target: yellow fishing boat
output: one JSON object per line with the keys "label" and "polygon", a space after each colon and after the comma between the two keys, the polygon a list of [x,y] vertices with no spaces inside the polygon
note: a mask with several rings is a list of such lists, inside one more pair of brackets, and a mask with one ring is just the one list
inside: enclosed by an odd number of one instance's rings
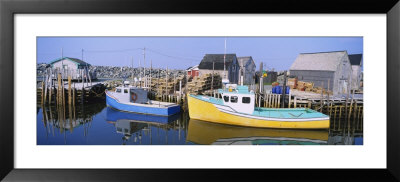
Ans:
{"label": "yellow fishing boat", "polygon": [[273,128],[300,129],[328,129],[330,124],[329,116],[311,109],[305,108],[267,108],[255,107],[255,95],[253,91],[249,91],[248,86],[238,86],[235,84],[227,84],[228,89],[219,89],[218,91],[222,98],[217,98],[208,96],[187,94],[189,115],[191,119],[195,119],[219,123],[226,124],[252,127]]}
{"label": "yellow fishing boat", "polygon": [[211,144],[220,145],[278,145],[282,144],[285,145],[324,145],[328,144],[328,140],[329,134],[327,130],[299,130],[277,129],[263,128],[245,127],[228,125],[203,121],[190,119],[188,129],[187,141],[197,144],[207,145]]}

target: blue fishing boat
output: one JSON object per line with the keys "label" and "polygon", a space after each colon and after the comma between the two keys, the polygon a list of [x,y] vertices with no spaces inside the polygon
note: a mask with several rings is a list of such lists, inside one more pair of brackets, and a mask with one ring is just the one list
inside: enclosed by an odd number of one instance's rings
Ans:
{"label": "blue fishing boat", "polygon": [[147,90],[137,87],[131,86],[127,86],[123,85],[125,86],[118,87],[113,91],[106,91],[106,102],[107,106],[114,108],[121,111],[160,116],[168,116],[173,115],[180,112],[180,106],[174,103],[156,101],[148,99],[148,94]]}

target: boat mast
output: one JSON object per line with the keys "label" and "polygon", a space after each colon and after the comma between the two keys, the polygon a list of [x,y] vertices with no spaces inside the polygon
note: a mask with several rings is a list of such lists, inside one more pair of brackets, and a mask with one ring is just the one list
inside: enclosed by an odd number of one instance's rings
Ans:
{"label": "boat mast", "polygon": [[141,69],[141,63],[139,58],[139,86],[141,87],[142,76]]}
{"label": "boat mast", "polygon": [[226,37],[225,39],[224,43],[225,41],[224,48],[224,79],[226,79]]}
{"label": "boat mast", "polygon": [[[146,75],[145,62],[145,48],[144,46],[143,53],[143,57],[144,61],[143,59],[143,64],[144,78],[145,79],[144,84],[147,80]],[[146,84],[145,87],[147,86]]]}
{"label": "boat mast", "polygon": [[134,82],[134,73],[133,69],[134,71],[133,66],[133,55],[131,58],[131,66],[132,72],[131,73],[132,85]]}

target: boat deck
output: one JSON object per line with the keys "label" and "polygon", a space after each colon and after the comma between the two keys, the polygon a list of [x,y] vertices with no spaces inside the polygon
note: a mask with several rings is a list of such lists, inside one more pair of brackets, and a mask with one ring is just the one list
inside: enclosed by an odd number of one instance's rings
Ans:
{"label": "boat deck", "polygon": [[115,94],[113,93],[115,92],[108,92],[106,93],[115,99],[119,102],[128,105],[137,106],[141,106],[146,105],[146,107],[156,107],[154,108],[161,107],[167,107],[178,106],[177,104],[173,103],[163,102],[151,100],[149,100],[149,102],[145,104],[135,103],[130,102],[130,100],[129,96],[127,97],[120,97]]}
{"label": "boat deck", "polygon": [[328,117],[328,116],[322,113],[306,108],[278,108],[280,109],[272,108],[264,108],[256,107],[252,115],[257,116],[273,118],[281,118],[296,119],[311,118],[315,118]]}

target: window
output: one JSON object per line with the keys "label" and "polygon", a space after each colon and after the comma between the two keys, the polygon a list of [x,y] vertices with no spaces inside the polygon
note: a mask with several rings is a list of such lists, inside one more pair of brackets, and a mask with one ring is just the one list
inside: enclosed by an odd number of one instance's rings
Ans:
{"label": "window", "polygon": [[124,93],[128,93],[128,89],[124,89]]}
{"label": "window", "polygon": [[224,98],[225,102],[229,102],[229,96],[224,96]]}
{"label": "window", "polygon": [[242,103],[246,103],[246,104],[250,103],[250,97],[242,97]]}
{"label": "window", "polygon": [[238,99],[238,97],[236,96],[231,96],[230,102],[231,101],[233,103],[237,103]]}
{"label": "window", "polygon": [[117,93],[121,93],[121,89],[117,89],[116,91]]}

